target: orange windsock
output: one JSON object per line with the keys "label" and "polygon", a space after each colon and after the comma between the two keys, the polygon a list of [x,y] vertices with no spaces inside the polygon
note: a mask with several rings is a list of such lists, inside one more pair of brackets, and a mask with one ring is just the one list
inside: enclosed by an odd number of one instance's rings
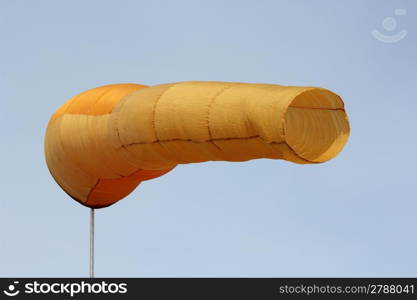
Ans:
{"label": "orange windsock", "polygon": [[108,206],[125,197],[137,187],[140,182],[161,176],[173,169],[176,165],[209,161],[244,161],[260,158],[281,159],[302,164],[325,162],[339,154],[349,137],[349,124],[342,99],[332,92],[321,88],[221,82],[181,82],[148,87],[136,84],[118,84],[103,86],[81,93],[68,101],[54,113],[48,125],[45,140],[45,154],[48,167],[53,177],[65,192],[84,205],[95,208]]}

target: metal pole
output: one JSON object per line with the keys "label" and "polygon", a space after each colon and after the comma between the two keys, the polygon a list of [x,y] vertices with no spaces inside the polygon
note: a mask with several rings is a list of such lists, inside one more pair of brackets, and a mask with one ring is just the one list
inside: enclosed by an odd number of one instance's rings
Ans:
{"label": "metal pole", "polygon": [[94,278],[94,208],[91,208],[90,211],[90,253],[89,272],[90,278]]}

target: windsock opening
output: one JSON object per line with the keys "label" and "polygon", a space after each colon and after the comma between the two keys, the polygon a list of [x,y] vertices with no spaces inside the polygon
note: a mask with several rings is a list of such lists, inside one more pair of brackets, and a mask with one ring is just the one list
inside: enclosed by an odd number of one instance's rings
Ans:
{"label": "windsock opening", "polygon": [[298,95],[293,99],[286,111],[284,124],[285,138],[288,145],[299,157],[310,162],[317,163],[324,162],[333,158],[340,152],[347,141],[349,134],[349,123],[347,115],[345,111],[343,102],[339,96],[325,89],[317,88],[309,88]]}

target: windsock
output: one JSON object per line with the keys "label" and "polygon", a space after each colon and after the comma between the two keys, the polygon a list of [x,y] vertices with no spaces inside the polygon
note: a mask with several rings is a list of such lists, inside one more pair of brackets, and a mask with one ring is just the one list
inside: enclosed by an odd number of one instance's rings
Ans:
{"label": "windsock", "polygon": [[346,143],[350,132],[349,123],[342,98],[327,89],[312,87],[286,86],[266,84],[191,81],[150,86],[135,84],[114,84],[91,89],[72,98],[53,114],[48,125],[45,138],[45,151],[46,161],[51,174],[60,187],[75,200],[88,207],[99,208],[111,205],[127,196],[143,181],[164,175],[180,164],[195,163],[209,161],[227,161],[238,162],[261,158],[280,159],[300,164],[321,163],[336,157]]}

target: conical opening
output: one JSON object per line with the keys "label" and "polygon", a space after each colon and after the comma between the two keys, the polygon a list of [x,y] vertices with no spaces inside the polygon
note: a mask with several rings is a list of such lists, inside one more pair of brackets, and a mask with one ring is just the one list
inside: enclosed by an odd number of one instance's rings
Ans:
{"label": "conical opening", "polygon": [[347,116],[344,110],[344,104],[340,97],[333,93],[327,90],[318,88],[311,88],[301,93],[292,101],[287,110],[285,116],[285,138],[288,145],[298,156],[307,161],[319,163],[332,159],[340,152],[347,141],[349,136],[349,124]]}

